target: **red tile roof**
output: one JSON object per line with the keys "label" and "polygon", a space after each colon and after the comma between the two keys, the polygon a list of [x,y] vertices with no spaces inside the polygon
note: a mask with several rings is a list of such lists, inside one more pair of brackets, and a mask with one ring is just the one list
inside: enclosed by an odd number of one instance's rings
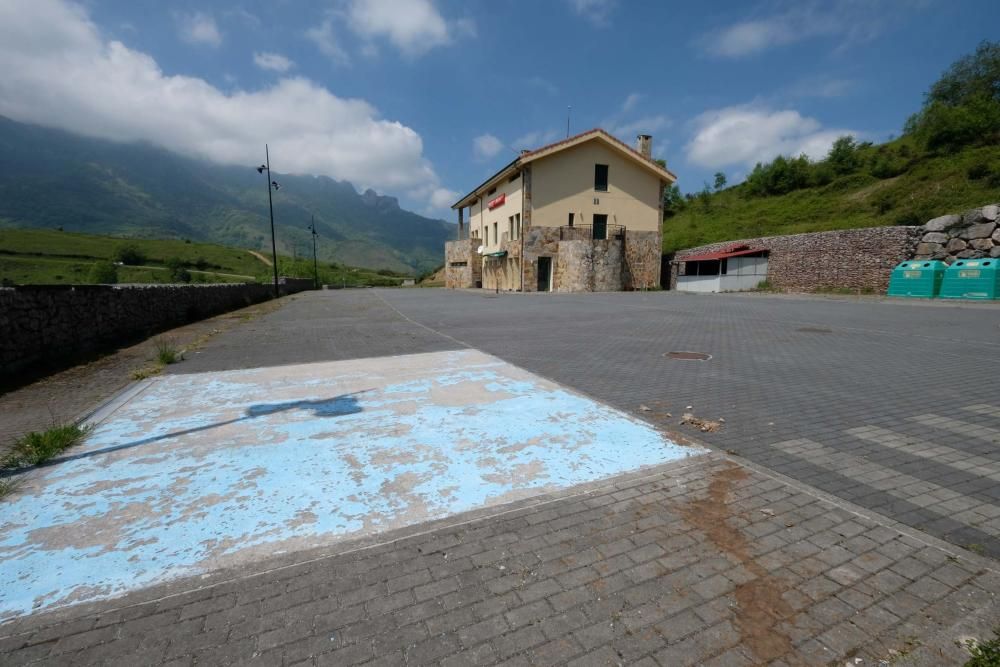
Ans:
{"label": "red tile roof", "polygon": [[625,149],[635,157],[645,162],[658,170],[663,170],[676,180],[676,175],[668,169],[662,166],[650,157],[647,157],[601,128],[593,128],[586,131],[540,147],[532,150],[524,151],[510,163],[502,168],[481,184],[453,204],[451,208],[456,208],[458,204],[471,197],[478,191],[492,181],[511,169],[519,166],[522,160],[529,158],[584,138],[591,135],[599,135],[620,147]]}
{"label": "red tile roof", "polygon": [[593,134],[599,134],[632,153],[636,157],[663,169],[672,175],[676,177],[675,175],[650,157],[644,155],[631,146],[620,140],[601,128],[593,128],[589,130],[553,143],[522,153],[521,157],[530,157],[557,147],[574,142],[586,136]]}
{"label": "red tile roof", "polygon": [[740,250],[729,248],[714,252],[678,258],[677,262],[703,261],[718,260],[725,258],[748,255],[768,251],[766,248],[748,248],[745,246],[738,246],[746,249]]}

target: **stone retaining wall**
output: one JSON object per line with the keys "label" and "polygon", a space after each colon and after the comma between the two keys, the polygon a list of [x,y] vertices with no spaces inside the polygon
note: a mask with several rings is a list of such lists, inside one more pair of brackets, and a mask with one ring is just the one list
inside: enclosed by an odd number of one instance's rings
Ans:
{"label": "stone retaining wall", "polygon": [[559,279],[555,286],[555,291],[564,292],[619,291],[623,288],[622,250],[622,241],[613,239],[605,240],[591,240],[565,240],[559,242],[556,260],[556,273]]}
{"label": "stone retaining wall", "polygon": [[[86,354],[124,344],[173,327],[270,299],[273,294],[273,286],[264,284],[220,284],[212,285],[60,286],[22,286],[0,289],[0,378],[38,364],[65,365]],[[311,286],[311,281],[296,282],[282,286],[283,293],[296,292]]]}
{"label": "stone retaining wall", "polygon": [[627,230],[625,236],[625,260],[623,284],[624,289],[631,290],[640,290],[659,287],[660,283],[661,258],[662,252],[662,233],[658,231],[653,232],[631,231]]}
{"label": "stone retaining wall", "polygon": [[880,227],[727,241],[676,252],[671,265],[670,287],[674,290],[684,257],[719,251],[732,246],[742,245],[769,250],[768,281],[773,288],[791,291],[811,291],[836,288],[844,288],[882,292],[886,291],[892,267],[907,259],[939,259],[949,263],[956,259],[994,257],[1000,257],[1000,204],[992,204],[956,214],[950,214],[933,219],[921,226]]}
{"label": "stone retaining wall", "polygon": [[897,226],[844,230],[771,237],[745,239],[712,244],[680,251],[675,255],[671,273],[671,289],[675,289],[681,265],[675,263],[689,256],[719,251],[734,245],[743,245],[770,250],[767,279],[773,289],[789,291],[811,291],[827,289],[846,289],[881,292],[887,289],[891,269],[900,262],[913,257],[914,250],[923,232],[923,227]]}
{"label": "stone retaining wall", "polygon": [[1000,257],[1000,227],[997,222],[1000,217],[1000,206],[993,204],[967,211],[961,215],[954,214],[938,217],[926,223],[923,227],[924,232],[915,250],[914,259],[939,259],[950,263],[956,259]]}

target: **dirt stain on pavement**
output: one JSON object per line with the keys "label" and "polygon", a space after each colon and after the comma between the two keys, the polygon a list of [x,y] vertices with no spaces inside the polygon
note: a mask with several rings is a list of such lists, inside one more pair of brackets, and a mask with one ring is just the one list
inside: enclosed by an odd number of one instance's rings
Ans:
{"label": "dirt stain on pavement", "polygon": [[729,523],[734,509],[728,500],[735,484],[749,477],[745,469],[733,463],[714,473],[706,497],[691,501],[681,508],[681,515],[689,524],[702,531],[717,548],[735,559],[756,578],[737,586],[733,595],[737,603],[734,621],[740,632],[743,643],[762,664],[783,658],[787,661],[798,659],[789,637],[780,631],[777,626],[780,622],[790,620],[796,615],[791,606],[782,596],[787,590],[786,582],[774,577],[750,555],[748,542],[744,534]]}

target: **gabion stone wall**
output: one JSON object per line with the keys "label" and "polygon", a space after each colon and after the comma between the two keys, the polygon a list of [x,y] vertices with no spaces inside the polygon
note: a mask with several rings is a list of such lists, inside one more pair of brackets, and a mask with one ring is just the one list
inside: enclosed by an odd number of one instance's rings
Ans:
{"label": "gabion stone wall", "polygon": [[[912,258],[916,245],[922,235],[923,227],[897,226],[857,229],[735,240],[687,249],[676,253],[674,261],[682,261],[685,257],[719,251],[732,246],[741,245],[769,250],[767,279],[773,289],[791,291],[811,291],[842,288],[879,292],[887,290],[891,269],[901,261]],[[674,263],[671,278],[671,289],[675,289],[679,267]]]}
{"label": "gabion stone wall", "polygon": [[[23,286],[0,289],[0,377],[38,364],[65,365],[84,354],[123,344],[179,325],[267,300],[273,296],[273,286],[264,284],[81,286]],[[300,291],[302,285],[282,287],[285,293]],[[313,281],[303,281],[311,287]]]}
{"label": "gabion stone wall", "polygon": [[963,212],[937,217],[920,226],[880,227],[727,241],[683,250],[676,253],[671,270],[671,289],[675,289],[680,268],[677,262],[689,256],[718,251],[736,245],[769,249],[768,281],[773,288],[791,291],[810,291],[834,288],[844,288],[884,292],[887,288],[891,269],[906,259],[939,259],[951,263],[954,259],[1000,257],[1000,204],[991,204]]}

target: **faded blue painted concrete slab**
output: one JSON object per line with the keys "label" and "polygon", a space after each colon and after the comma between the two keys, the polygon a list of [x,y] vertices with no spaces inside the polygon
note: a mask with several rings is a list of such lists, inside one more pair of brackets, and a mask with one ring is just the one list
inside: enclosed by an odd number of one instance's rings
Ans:
{"label": "faded blue painted concrete slab", "polygon": [[438,353],[159,378],[115,410],[81,446],[67,453],[58,464],[31,471],[17,492],[0,505],[0,619],[75,602],[105,598],[167,580],[450,515],[681,458],[703,450],[676,445],[647,424],[482,353],[464,350]]}

